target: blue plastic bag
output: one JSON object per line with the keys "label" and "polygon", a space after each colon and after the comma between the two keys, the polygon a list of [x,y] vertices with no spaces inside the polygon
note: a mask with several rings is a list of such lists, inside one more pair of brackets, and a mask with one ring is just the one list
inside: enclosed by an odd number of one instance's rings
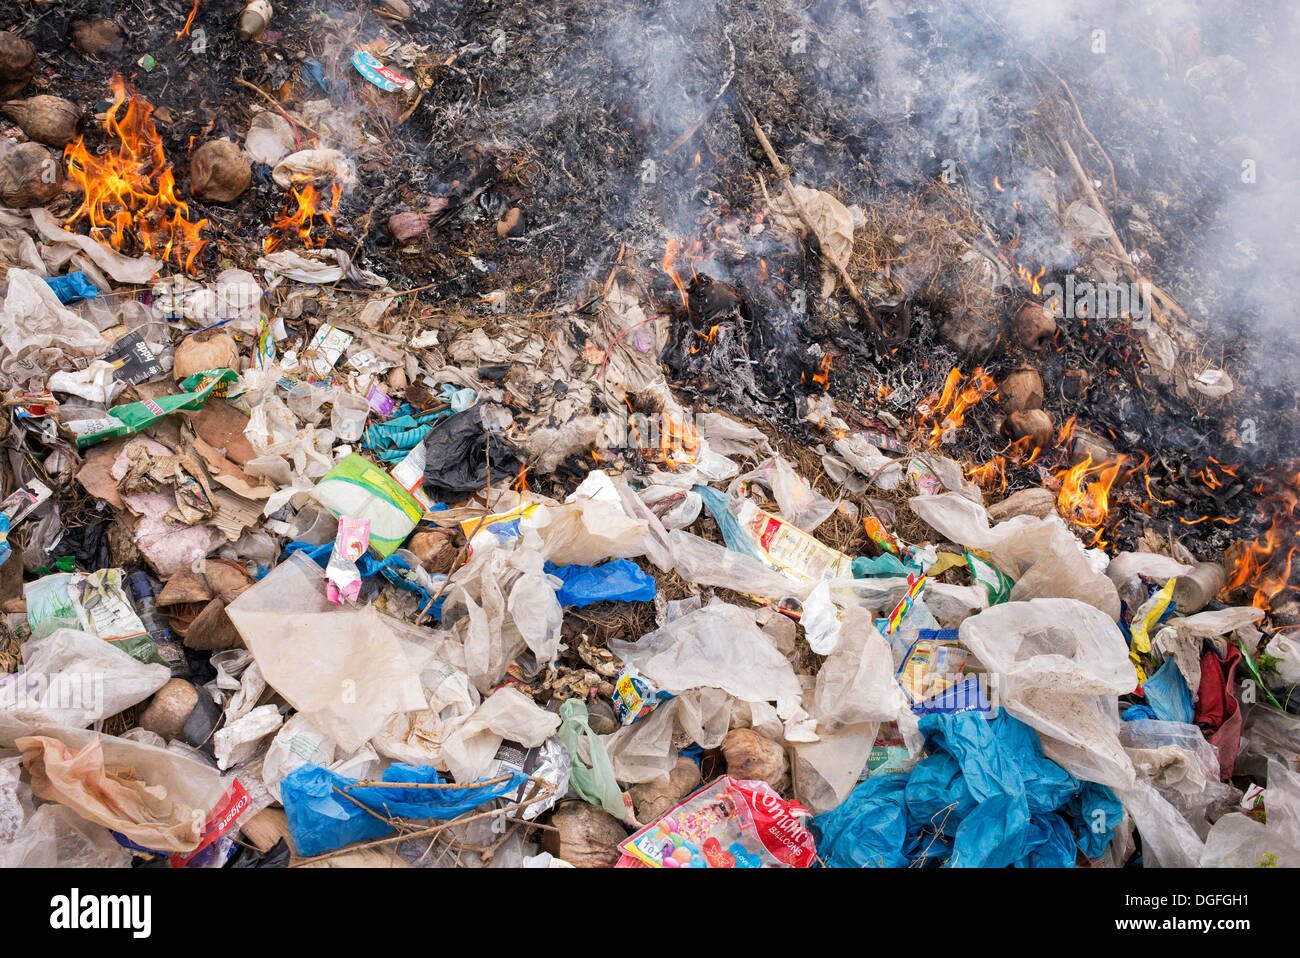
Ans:
{"label": "blue plastic bag", "polygon": [[1194,704],[1186,682],[1173,657],[1167,659],[1155,674],[1148,678],[1142,687],[1147,706],[1156,719],[1184,724],[1192,724],[1195,712]]}
{"label": "blue plastic bag", "polygon": [[[381,786],[349,789],[358,781],[308,763],[296,769],[281,783],[281,796],[294,845],[299,855],[308,858],[352,843],[385,836],[394,831],[387,823],[370,812],[414,819],[450,819],[514,790],[528,778],[519,772],[502,772],[510,778],[497,784],[465,789],[386,788]],[[384,771],[382,781],[427,784],[443,784],[436,768],[405,765],[398,763]]]}
{"label": "blue plastic bag", "polygon": [[563,586],[555,593],[562,606],[580,608],[598,601],[653,601],[656,593],[656,580],[630,560],[620,558],[611,560],[599,566],[567,565],[558,567],[546,562],[545,572],[563,580]]}
{"label": "blue plastic bag", "polygon": [[[1111,790],[1079,781],[1043,755],[1037,732],[1008,714],[1000,711],[990,722],[977,711],[954,714],[926,714],[920,722],[929,755],[907,775],[874,775],[856,787],[841,806],[813,819],[820,857],[831,867],[927,865],[942,864],[957,867],[1073,867],[1076,845],[1090,857],[1099,857],[1111,838],[1110,828],[1103,835],[1093,830],[1098,810],[1113,827],[1122,811]],[[1077,838],[1062,812],[1070,812]]]}
{"label": "blue plastic bag", "polygon": [[62,304],[66,305],[84,299],[94,299],[98,297],[100,290],[86,278],[83,271],[74,271],[63,276],[46,278],[45,282],[50,286]]}

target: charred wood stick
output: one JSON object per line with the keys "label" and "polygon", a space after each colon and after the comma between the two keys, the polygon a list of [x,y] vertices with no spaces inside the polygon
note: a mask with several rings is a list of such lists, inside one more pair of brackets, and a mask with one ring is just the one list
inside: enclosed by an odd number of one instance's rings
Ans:
{"label": "charred wood stick", "polygon": [[1154,298],[1158,299],[1162,304],[1182,320],[1187,320],[1186,314],[1172,297],[1156,285],[1134,265],[1122,243],[1089,177],[1077,156],[1063,136],[1059,141],[1059,145],[1083,191],[1090,206],[1103,218],[1108,230],[1107,240],[1118,259],[1122,261],[1123,268],[1133,281],[1143,284],[1149,287]]}
{"label": "charred wood stick", "polygon": [[319,139],[323,139],[320,133],[299,119],[295,119],[288,114],[273,97],[268,94],[259,87],[236,76],[235,82],[254,91],[270,103],[285,119],[307,131]]}
{"label": "charred wood stick", "polygon": [[[788,194],[800,219],[811,233],[818,238],[818,245],[821,256],[833,267],[849,295],[864,317],[874,325],[874,315],[843,264],[831,252],[821,240],[820,235],[802,202],[794,190],[787,189]],[[790,185],[790,168],[780,161],[772,145],[755,116],[750,114],[755,133],[780,181],[788,186]]]}
{"label": "charred wood stick", "polygon": [[705,109],[698,120],[675,140],[664,152],[665,156],[671,155],[689,140],[710,117],[734,79],[736,64],[736,49],[729,33],[730,26],[723,31],[730,50],[730,63],[727,75],[722,86]]}

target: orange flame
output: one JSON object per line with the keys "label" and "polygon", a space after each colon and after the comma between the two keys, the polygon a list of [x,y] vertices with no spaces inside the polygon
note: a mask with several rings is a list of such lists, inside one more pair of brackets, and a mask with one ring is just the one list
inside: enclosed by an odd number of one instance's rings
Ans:
{"label": "orange flame", "polygon": [[681,245],[679,241],[669,239],[666,244],[666,250],[661,265],[665,272],[672,280],[681,295],[683,308],[688,308],[688,299],[686,290],[674,267],[676,257]]}
{"label": "orange flame", "polygon": [[[81,187],[83,200],[64,224],[67,228],[84,219],[89,222],[92,234],[108,232],[108,242],[117,251],[128,252],[132,246],[166,261],[172,259],[188,273],[206,242],[200,235],[208,220],[190,221],[188,204],[176,197],[174,176],[165,156],[161,139],[152,120],[153,106],[137,95],[128,95],[125,81],[115,73],[110,84],[116,98],[107,113],[104,126],[112,144],[102,156],[91,155],[82,137],[64,149],[69,179]],[[117,117],[124,103],[125,111]]]}
{"label": "orange flame", "polygon": [[973,371],[965,387],[957,389],[963,378],[959,369],[955,367],[949,373],[941,394],[937,398],[933,393],[923,401],[917,409],[921,414],[921,424],[933,420],[927,443],[932,449],[954,434],[963,424],[966,411],[996,389],[996,382],[979,367]]}
{"label": "orange flame", "polygon": [[1056,475],[1060,488],[1057,498],[1058,509],[1062,516],[1076,525],[1097,530],[1090,544],[1104,546],[1105,542],[1100,538],[1109,512],[1111,489],[1127,457],[1121,455],[1112,463],[1102,463],[1093,467],[1091,453],[1077,465]]}
{"label": "orange flame", "polygon": [[327,209],[318,208],[319,198],[313,184],[307,183],[300,192],[297,188],[291,188],[291,196],[297,207],[291,211],[287,202],[285,210],[271,225],[271,232],[264,242],[264,251],[270,253],[282,248],[295,236],[308,248],[324,246],[329,236],[313,238],[313,228],[317,213],[329,228],[329,233],[333,233],[334,216],[338,209],[341,196],[341,184],[336,180],[332,186],[331,206]]}
{"label": "orange flame", "polygon": [[1243,543],[1221,595],[1225,596],[1248,585],[1253,589],[1249,604],[1268,610],[1278,595],[1292,587],[1290,581],[1295,555],[1299,547],[1297,537],[1300,532],[1300,516],[1295,512],[1300,501],[1300,472],[1291,477],[1291,485],[1266,499],[1260,506],[1261,514],[1272,513],[1269,527],[1263,535],[1249,543]]}

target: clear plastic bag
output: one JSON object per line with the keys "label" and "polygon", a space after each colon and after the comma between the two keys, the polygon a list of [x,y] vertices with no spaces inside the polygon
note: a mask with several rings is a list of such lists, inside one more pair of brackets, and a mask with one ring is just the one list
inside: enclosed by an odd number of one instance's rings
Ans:
{"label": "clear plastic bag", "polygon": [[0,745],[12,746],[17,738],[46,725],[83,728],[149,698],[172,677],[167,666],[143,664],[109,642],[84,632],[60,628],[43,638],[30,640],[23,645],[24,668],[10,681],[0,685]]}
{"label": "clear plastic bag", "polygon": [[392,713],[422,708],[425,703],[417,668],[409,660],[390,621],[375,608],[341,609],[326,599],[322,569],[297,552],[228,606],[226,612],[256,659],[265,681],[301,713],[306,714],[346,752],[354,751],[375,735]]}
{"label": "clear plastic bag", "polygon": [[114,839],[107,828],[84,819],[71,809],[57,804],[46,804],[37,809],[23,822],[19,831],[8,841],[0,840],[0,868],[130,868],[132,854]]}
{"label": "clear plastic bag", "polygon": [[1135,688],[1137,680],[1126,642],[1115,621],[1093,607],[1076,600],[1055,598],[998,604],[963,621],[958,637],[988,671],[998,674],[1001,680],[1010,680],[1023,687],[1035,687],[1071,694],[1122,694]]}
{"label": "clear plastic bag", "polygon": [[800,697],[800,687],[791,665],[757,624],[751,611],[716,600],[700,610],[681,616],[665,627],[647,634],[634,643],[610,639],[609,649],[665,691],[679,692],[703,686],[719,688],[744,701],[763,702]]}

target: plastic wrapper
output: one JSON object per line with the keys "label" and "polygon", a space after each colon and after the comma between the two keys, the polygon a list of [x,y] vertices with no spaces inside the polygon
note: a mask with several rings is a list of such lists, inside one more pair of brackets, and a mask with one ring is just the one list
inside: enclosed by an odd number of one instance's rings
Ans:
{"label": "plastic wrapper", "polygon": [[335,604],[354,604],[359,597],[361,589],[361,575],[356,562],[368,549],[370,520],[340,517],[335,542],[326,567],[327,597]]}
{"label": "plastic wrapper", "polygon": [[183,392],[113,407],[103,420],[78,422],[76,444],[78,449],[112,439],[137,433],[174,412],[201,408],[212,394],[224,395],[226,385],[238,380],[238,374],[228,368],[193,374],[181,383]]}
{"label": "plastic wrapper", "polygon": [[335,607],[326,599],[322,572],[310,559],[294,554],[227,607],[226,612],[255,658],[267,683],[349,753],[368,741],[394,712],[416,710],[426,705],[417,668],[409,661],[390,622],[372,606],[354,610]]}
{"label": "plastic wrapper", "polygon": [[354,454],[346,457],[317,484],[313,496],[336,516],[370,520],[369,548],[382,558],[392,554],[413,530],[423,514],[423,509],[409,493],[387,473],[359,455]]}
{"label": "plastic wrapper", "polygon": [[671,694],[657,688],[649,681],[640,675],[635,668],[625,667],[619,671],[614,684],[614,694],[612,698],[616,715],[622,725],[627,725],[647,715],[663,702],[673,698]]}
{"label": "plastic wrapper", "polygon": [[124,710],[148,698],[172,677],[166,665],[141,663],[113,645],[85,632],[62,628],[43,638],[30,640],[23,646],[24,669],[0,680],[0,746],[13,746],[15,739],[43,726],[84,727]]}
{"label": "plastic wrapper", "polygon": [[[503,741],[483,778],[491,779],[505,772],[514,772],[546,783],[554,791],[549,797],[533,802],[515,813],[517,817],[530,821],[552,808],[568,791],[572,768],[572,763],[568,749],[560,739],[552,737],[537,746],[527,747],[515,742]],[[516,804],[530,797],[534,786],[532,782],[524,781],[515,791],[504,793],[498,801],[508,804]]]}
{"label": "plastic wrapper", "polygon": [[609,649],[665,690],[677,692],[703,686],[719,688],[744,701],[764,702],[799,697],[800,689],[792,667],[766,634],[757,626],[752,612],[720,601],[715,601],[699,610],[682,616],[666,627],[649,633],[634,643],[610,639]]}
{"label": "plastic wrapper", "polygon": [[816,844],[802,820],[808,814],[798,803],[785,801],[764,782],[744,781],[725,776],[701,788],[641,830],[633,834],[618,847],[649,867],[734,868],[785,867],[810,867],[816,859]]}

